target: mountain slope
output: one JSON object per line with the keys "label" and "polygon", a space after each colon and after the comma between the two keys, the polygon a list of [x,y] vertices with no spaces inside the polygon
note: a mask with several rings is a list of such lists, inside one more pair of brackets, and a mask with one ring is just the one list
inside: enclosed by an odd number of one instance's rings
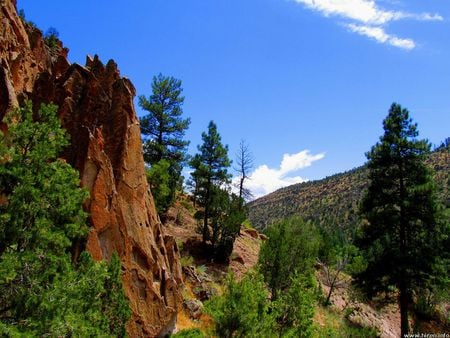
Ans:
{"label": "mountain slope", "polygon": [[[367,178],[367,168],[363,166],[352,170],[334,175],[320,180],[297,184],[283,188],[249,203],[249,218],[253,226],[260,230],[278,220],[294,215],[299,215],[305,219],[314,221],[318,225],[332,225],[350,229],[358,220],[358,207],[364,191],[368,183]],[[448,147],[434,152],[430,155],[428,163],[436,172],[436,179],[441,199],[449,206],[450,202],[448,190],[450,166],[450,153]]]}

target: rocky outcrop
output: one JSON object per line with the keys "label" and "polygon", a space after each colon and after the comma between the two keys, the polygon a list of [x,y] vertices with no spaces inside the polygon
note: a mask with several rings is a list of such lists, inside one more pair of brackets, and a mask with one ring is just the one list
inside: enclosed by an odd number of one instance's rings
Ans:
{"label": "rocky outcrop", "polygon": [[115,63],[111,60],[104,66],[97,57],[87,58],[86,65],[70,64],[67,59],[68,50],[61,45],[51,48],[47,47],[40,31],[25,23],[17,16],[15,0],[2,0],[0,11],[0,121],[8,111],[26,98],[32,99],[35,104],[53,102],[59,106],[58,115],[71,137],[71,145],[64,155],[67,161],[79,170],[82,184],[91,194],[84,206],[90,214],[91,229],[85,246],[96,260],[108,259],[115,250],[121,258],[124,288],[134,314],[126,327],[131,337],[153,337],[169,331],[176,318],[177,307],[181,305],[180,286],[182,282],[178,250],[173,237],[165,234],[156,213],[145,175],[139,124],[133,105],[135,89],[129,80],[121,77]]}

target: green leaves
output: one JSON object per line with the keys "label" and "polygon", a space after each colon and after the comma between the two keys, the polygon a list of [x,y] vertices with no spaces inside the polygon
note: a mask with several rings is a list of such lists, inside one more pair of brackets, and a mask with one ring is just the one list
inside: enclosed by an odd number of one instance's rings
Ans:
{"label": "green leaves", "polygon": [[[362,203],[361,212],[367,221],[363,228],[363,232],[358,244],[365,254],[367,268],[357,276],[358,283],[372,296],[383,291],[388,291],[394,286],[400,291],[402,322],[402,334],[408,331],[407,309],[414,291],[418,292],[427,285],[435,283],[434,279],[441,279],[442,270],[437,269],[449,256],[449,251],[444,242],[449,234],[448,219],[444,221],[440,216],[441,212],[432,175],[425,163],[426,156],[430,153],[430,144],[425,140],[417,140],[417,124],[412,123],[407,110],[394,103],[391,107],[388,115],[383,122],[384,132],[377,144],[367,153],[370,183]],[[448,264],[446,269],[448,275]]]}
{"label": "green leaves", "polygon": [[280,337],[311,337],[313,333],[313,318],[314,314],[316,297],[314,291],[314,284],[312,275],[306,275],[295,272],[290,278],[290,286],[277,300],[272,303],[272,315],[276,320],[276,330]]}
{"label": "green leaves", "polygon": [[169,172],[170,164],[168,161],[164,159],[152,165],[147,171],[147,177],[150,184],[151,189],[157,210],[160,214],[164,212],[169,206],[170,199],[169,197],[171,193],[170,188],[170,176]]}
{"label": "green leaves", "polygon": [[304,221],[297,217],[294,217],[274,224],[268,228],[265,233],[269,239],[262,244],[258,264],[272,295],[272,299],[276,300],[279,294],[290,287],[291,277],[295,272],[301,272],[305,275],[312,274],[314,263],[318,253],[320,242],[320,236],[317,230],[312,223]]}
{"label": "green leaves", "polygon": [[[199,153],[191,159],[190,164],[193,170],[191,174],[195,200],[200,202],[200,205],[204,207],[203,220],[203,241],[204,243],[211,238],[212,246],[215,247],[219,238],[221,229],[225,229],[224,218],[220,216],[226,214],[225,219],[233,213],[230,207],[231,196],[226,190],[226,186],[229,182],[231,175],[227,172],[231,162],[228,157],[228,146],[223,146],[215,123],[210,121],[207,133],[202,133],[202,137],[203,143],[198,146]],[[213,227],[213,236],[210,235],[209,226]],[[234,234],[230,245],[234,242]]]}
{"label": "green leaves", "polygon": [[9,131],[0,137],[0,287],[0,336],[101,336],[110,335],[123,336],[125,323],[130,315],[121,286],[120,277],[120,265],[117,258],[113,258],[111,264],[94,262],[87,252],[81,255],[77,270],[72,264],[71,246],[87,235],[86,214],[81,208],[88,193],[80,188],[78,174],[70,165],[56,157],[68,143],[68,136],[60,126],[55,105],[42,105],[38,112],[33,113],[31,103],[27,102],[25,106],[11,113],[6,119]]}
{"label": "green leaves", "polygon": [[240,282],[236,282],[233,275],[228,275],[225,283],[226,287],[223,295],[214,298],[205,304],[205,311],[212,316],[215,322],[215,334],[220,337],[267,337],[273,326],[273,320],[268,313],[268,293],[265,287],[262,276],[254,272],[249,272]]}
{"label": "green leaves", "polygon": [[[149,114],[140,119],[141,131],[143,138],[144,160],[150,167],[159,166],[152,172],[161,172],[161,161],[163,160],[170,164],[167,170],[170,179],[163,185],[159,183],[154,184],[150,181],[153,186],[153,194],[158,197],[157,202],[158,211],[161,215],[173,203],[176,191],[181,185],[181,173],[183,165],[187,159],[186,151],[189,141],[183,140],[184,135],[190,124],[190,118],[184,119],[181,116],[183,112],[182,107],[184,100],[182,95],[181,81],[171,77],[166,77],[161,74],[152,78],[152,93],[148,99],[143,96],[139,96],[139,104],[144,110],[148,111]],[[167,187],[170,191],[158,191],[159,188],[166,189]]]}

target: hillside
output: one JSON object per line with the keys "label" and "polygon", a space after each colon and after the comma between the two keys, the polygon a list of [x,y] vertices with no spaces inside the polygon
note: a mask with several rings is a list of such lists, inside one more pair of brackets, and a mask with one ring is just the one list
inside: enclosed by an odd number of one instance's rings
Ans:
{"label": "hillside", "polygon": [[[367,168],[363,166],[346,172],[337,174],[320,180],[297,184],[283,188],[249,203],[249,219],[254,227],[261,230],[275,221],[294,215],[300,215],[305,219],[314,221],[317,225],[328,225],[333,224],[348,229],[352,229],[351,225],[357,223],[358,205],[363,195],[364,190],[367,185]],[[448,191],[450,164],[450,153],[448,148],[443,148],[432,153],[428,161],[429,165],[436,171],[436,179],[440,195],[445,204],[450,205],[450,197]]]}

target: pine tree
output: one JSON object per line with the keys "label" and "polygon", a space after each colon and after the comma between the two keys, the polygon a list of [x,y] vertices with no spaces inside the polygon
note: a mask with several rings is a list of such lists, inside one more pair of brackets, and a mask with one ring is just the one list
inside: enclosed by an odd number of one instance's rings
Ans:
{"label": "pine tree", "polygon": [[394,103],[383,123],[384,133],[379,142],[367,153],[370,183],[362,203],[361,211],[367,222],[363,227],[359,245],[364,252],[367,260],[367,269],[357,276],[357,282],[372,296],[382,292],[388,293],[390,287],[395,286],[398,291],[398,298],[401,314],[401,331],[402,337],[409,332],[408,309],[413,299],[413,292],[419,290],[448,272],[448,262],[443,261],[448,255],[448,248],[443,245],[444,238],[449,236],[449,227],[448,220],[444,222],[439,217],[440,209],[436,197],[432,174],[424,161],[430,150],[430,144],[424,140],[418,140],[417,124],[413,123],[407,110]]}
{"label": "pine tree", "polygon": [[190,122],[190,118],[184,119],[181,117],[183,113],[182,107],[184,100],[182,95],[181,81],[171,77],[160,75],[153,77],[152,86],[152,93],[148,99],[144,96],[139,96],[139,105],[145,110],[149,112],[149,114],[140,119],[141,128],[141,132],[143,136],[144,159],[147,164],[151,166],[155,165],[162,160],[166,160],[170,165],[168,170],[170,177],[169,187],[170,193],[160,207],[163,210],[167,209],[174,200],[176,190],[181,184],[181,173],[183,165],[187,158],[186,151],[189,141],[183,140],[186,130],[189,126]]}
{"label": "pine tree", "polygon": [[56,116],[57,107],[53,105],[42,105],[39,111],[33,113],[31,103],[26,106],[8,114],[6,120],[8,131],[0,136],[0,336],[88,336],[111,335],[124,336],[125,324],[130,314],[120,281],[120,262],[114,258],[110,265],[103,262],[95,263],[86,251],[82,254],[76,268],[72,263],[71,250],[73,243],[86,236],[88,229],[86,225],[86,214],[82,209],[82,204],[88,193],[79,187],[79,174],[68,164],[57,157],[63,148],[68,145],[68,137]]}
{"label": "pine tree", "polygon": [[230,177],[226,169],[230,166],[230,161],[228,157],[228,146],[223,146],[221,142],[221,137],[218,132],[216,124],[212,121],[208,124],[208,133],[202,133],[203,143],[198,148],[199,154],[194,157],[195,161],[191,161],[194,170],[191,175],[198,185],[197,190],[200,203],[204,207],[203,218],[203,224],[202,233],[203,243],[210,239],[209,225],[209,221],[213,213],[214,197],[219,195],[214,193],[214,186],[219,188],[224,184],[229,183]]}

